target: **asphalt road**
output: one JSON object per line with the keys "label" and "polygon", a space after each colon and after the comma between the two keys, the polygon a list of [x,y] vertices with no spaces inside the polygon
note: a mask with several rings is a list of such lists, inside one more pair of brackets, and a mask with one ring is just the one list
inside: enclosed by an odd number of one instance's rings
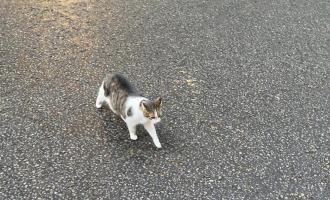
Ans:
{"label": "asphalt road", "polygon": [[[0,44],[0,95],[0,128],[0,199],[250,199],[329,199],[330,136],[330,68],[329,1],[318,0],[240,1],[224,0],[202,1],[198,0],[186,1],[176,0],[162,1],[82,0],[52,1],[40,0],[20,1],[0,0],[1,5]],[[142,91],[150,98],[160,95],[164,98],[164,117],[157,129],[163,148],[158,151],[143,128],[138,129],[138,141],[131,141],[124,123],[107,109],[97,110],[94,106],[97,88],[107,72],[119,72],[126,75]]]}

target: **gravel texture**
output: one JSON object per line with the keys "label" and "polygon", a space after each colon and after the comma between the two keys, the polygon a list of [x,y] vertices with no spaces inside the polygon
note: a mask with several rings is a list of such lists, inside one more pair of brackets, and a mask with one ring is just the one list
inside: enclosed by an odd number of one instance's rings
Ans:
{"label": "gravel texture", "polygon": [[[229,0],[192,1],[172,0],[165,1],[79,0],[56,1],[36,0],[22,1],[0,0],[0,55],[0,93],[1,97],[0,108],[0,199],[241,199],[329,199],[330,136],[330,67],[329,2],[321,0],[235,1]],[[138,129],[138,141],[131,141],[124,123],[107,109],[97,110],[94,106],[97,88],[107,72],[119,72],[126,75],[141,90],[149,97],[163,96],[165,114],[161,123],[157,128],[163,149],[157,150],[143,128]]]}

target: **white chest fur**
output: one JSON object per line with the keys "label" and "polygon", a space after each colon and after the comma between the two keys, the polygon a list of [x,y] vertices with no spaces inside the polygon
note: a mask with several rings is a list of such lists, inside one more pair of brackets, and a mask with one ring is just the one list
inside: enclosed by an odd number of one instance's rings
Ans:
{"label": "white chest fur", "polygon": [[136,125],[141,124],[143,124],[145,128],[148,132],[149,134],[152,138],[154,143],[157,148],[161,148],[161,145],[158,138],[154,124],[160,121],[159,117],[156,122],[154,121],[149,119],[144,116],[143,112],[140,107],[141,100],[142,101],[147,99],[143,97],[128,97],[128,98],[125,104],[125,112],[127,113],[130,108],[131,110],[132,115],[131,116],[127,116],[125,119],[122,117],[124,121],[125,121],[129,130],[131,140],[135,140],[137,139],[136,130]]}

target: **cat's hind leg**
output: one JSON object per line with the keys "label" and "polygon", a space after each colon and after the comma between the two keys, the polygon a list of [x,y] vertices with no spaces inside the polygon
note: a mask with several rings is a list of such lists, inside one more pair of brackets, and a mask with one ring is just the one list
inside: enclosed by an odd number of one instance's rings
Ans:
{"label": "cat's hind leg", "polygon": [[98,94],[96,101],[96,108],[101,108],[103,103],[106,99],[106,96],[105,98],[104,94],[103,83],[99,89]]}

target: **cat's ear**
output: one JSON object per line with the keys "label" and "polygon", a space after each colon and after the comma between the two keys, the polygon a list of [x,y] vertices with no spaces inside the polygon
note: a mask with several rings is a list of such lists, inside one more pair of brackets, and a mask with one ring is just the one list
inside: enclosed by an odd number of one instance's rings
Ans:
{"label": "cat's ear", "polygon": [[146,105],[144,101],[142,101],[140,105],[141,108],[144,112],[146,109]]}
{"label": "cat's ear", "polygon": [[155,100],[155,104],[157,107],[161,107],[162,103],[162,99],[163,98],[159,97]]}

